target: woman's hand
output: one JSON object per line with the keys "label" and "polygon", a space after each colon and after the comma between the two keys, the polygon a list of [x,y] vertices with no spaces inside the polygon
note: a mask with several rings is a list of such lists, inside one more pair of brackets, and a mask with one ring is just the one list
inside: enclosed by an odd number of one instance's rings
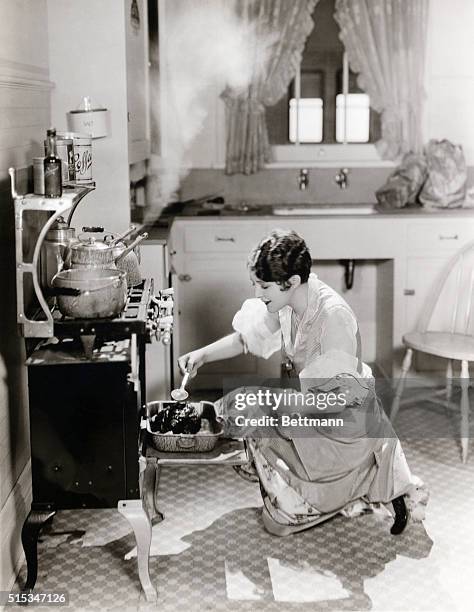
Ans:
{"label": "woman's hand", "polygon": [[206,359],[206,352],[202,349],[198,349],[182,355],[178,360],[178,363],[180,370],[183,375],[187,372],[190,372],[190,378],[193,378],[197,374],[197,369],[205,363]]}

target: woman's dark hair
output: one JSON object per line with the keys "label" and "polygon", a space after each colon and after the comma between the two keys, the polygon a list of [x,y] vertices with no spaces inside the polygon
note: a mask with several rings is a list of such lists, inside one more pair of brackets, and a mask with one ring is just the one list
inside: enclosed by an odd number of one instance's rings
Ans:
{"label": "woman's dark hair", "polygon": [[275,282],[281,285],[283,291],[290,288],[289,278],[294,275],[299,275],[302,283],[306,283],[310,273],[312,261],[309,251],[304,240],[294,231],[288,231],[275,229],[257,245],[249,255],[248,264],[250,270],[261,280],[267,282]]}

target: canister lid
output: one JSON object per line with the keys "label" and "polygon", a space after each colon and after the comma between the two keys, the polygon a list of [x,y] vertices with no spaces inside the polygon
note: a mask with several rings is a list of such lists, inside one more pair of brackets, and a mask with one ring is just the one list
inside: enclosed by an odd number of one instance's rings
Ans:
{"label": "canister lid", "polygon": [[85,113],[104,111],[108,110],[101,106],[96,106],[92,100],[90,96],[84,96],[81,101],[80,105],[74,110],[70,111],[70,114]]}
{"label": "canister lid", "polygon": [[107,111],[107,108],[93,108],[89,110],[80,109],[68,111],[70,112],[70,114],[90,113],[98,112],[102,112]]}

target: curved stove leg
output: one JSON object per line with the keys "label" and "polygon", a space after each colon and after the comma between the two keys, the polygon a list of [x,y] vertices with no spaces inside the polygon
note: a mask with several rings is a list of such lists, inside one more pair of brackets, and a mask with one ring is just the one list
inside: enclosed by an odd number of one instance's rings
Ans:
{"label": "curved stove leg", "polygon": [[141,500],[123,500],[118,502],[118,511],[127,519],[131,526],[135,536],[137,547],[137,559],[139,579],[147,601],[157,601],[157,593],[155,588],[151,582],[149,574],[149,554],[151,542],[152,529],[150,519],[144,508]]}
{"label": "curved stove leg", "polygon": [[157,505],[157,496],[161,469],[156,458],[148,458],[144,467],[141,473],[140,485],[141,495],[144,507],[153,524],[163,521],[165,517],[163,513],[159,509]]}
{"label": "curved stove leg", "polygon": [[21,538],[27,565],[27,577],[24,590],[34,589],[37,578],[38,565],[37,552],[37,545],[39,534],[46,522],[54,516],[55,511],[49,506],[44,509],[32,508],[23,525],[21,534]]}

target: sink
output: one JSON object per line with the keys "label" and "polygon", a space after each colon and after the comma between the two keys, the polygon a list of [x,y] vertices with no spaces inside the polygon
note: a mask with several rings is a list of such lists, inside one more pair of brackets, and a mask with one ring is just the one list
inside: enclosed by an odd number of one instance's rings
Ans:
{"label": "sink", "polygon": [[285,216],[298,216],[302,215],[306,216],[327,215],[360,215],[377,214],[374,204],[319,204],[317,205],[282,205],[274,206],[272,211],[274,215]]}

